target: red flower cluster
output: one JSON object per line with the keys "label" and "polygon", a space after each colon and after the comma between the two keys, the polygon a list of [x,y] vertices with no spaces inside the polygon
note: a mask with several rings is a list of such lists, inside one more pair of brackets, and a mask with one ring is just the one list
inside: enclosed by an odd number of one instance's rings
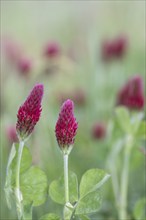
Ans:
{"label": "red flower cluster", "polygon": [[24,140],[26,138],[31,134],[34,128],[40,117],[41,111],[42,111],[41,106],[42,97],[43,97],[44,88],[42,84],[36,84],[30,93],[30,94],[24,103],[24,104],[21,105],[18,111],[17,117],[17,121],[16,128],[19,138]]}
{"label": "red flower cluster", "polygon": [[74,143],[74,140],[78,126],[78,122],[77,124],[76,119],[74,116],[74,111],[73,113],[74,107],[74,106],[73,102],[69,99],[65,101],[62,106],[61,109],[58,120],[56,124],[55,132],[56,134],[57,141],[59,145],[59,147],[63,148],[68,147]]}
{"label": "red flower cluster", "polygon": [[48,45],[46,45],[44,53],[45,56],[49,58],[54,58],[58,56],[59,55],[60,55],[61,50],[60,45],[56,42],[49,42]]}
{"label": "red flower cluster", "polygon": [[104,139],[106,135],[106,129],[105,124],[101,122],[98,122],[94,124],[92,128],[92,137],[95,139]]}
{"label": "red flower cluster", "polygon": [[103,42],[102,49],[102,57],[104,61],[108,61],[110,60],[122,58],[126,51],[127,47],[127,39],[124,37],[118,37],[118,38],[111,40],[107,40]]}
{"label": "red flower cluster", "polygon": [[129,80],[121,89],[118,94],[117,99],[117,104],[119,105],[123,105],[132,110],[139,110],[143,109],[144,105],[144,93],[143,84],[141,76],[135,76],[130,79]]}

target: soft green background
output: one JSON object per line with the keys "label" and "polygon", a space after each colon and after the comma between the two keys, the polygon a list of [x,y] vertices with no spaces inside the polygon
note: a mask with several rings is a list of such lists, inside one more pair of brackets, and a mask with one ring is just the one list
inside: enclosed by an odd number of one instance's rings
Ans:
{"label": "soft green background", "polygon": [[[42,116],[33,134],[27,144],[30,148],[33,156],[33,162],[42,168],[47,174],[49,183],[60,176],[63,164],[62,157],[57,145],[54,132],[55,125],[58,115],[60,105],[57,101],[57,94],[61,92],[67,92],[73,89],[80,88],[85,89],[87,96],[87,101],[85,106],[75,106],[75,113],[79,126],[74,148],[72,151],[69,162],[70,169],[78,175],[79,180],[84,171],[90,168],[102,168],[108,170],[107,165],[107,158],[110,152],[111,147],[106,139],[102,141],[94,141],[91,136],[91,128],[93,123],[99,120],[107,122],[111,119],[115,102],[117,92],[120,86],[132,75],[139,74],[145,77],[145,1],[38,1],[9,1],[1,1],[1,36],[11,36],[23,45],[25,52],[34,60],[34,68],[31,78],[26,80],[18,75],[12,67],[2,59],[1,66],[1,105],[1,178],[1,219],[15,219],[15,208],[9,212],[6,204],[3,192],[7,159],[11,147],[6,137],[5,130],[9,124],[15,124],[17,111],[20,105],[24,100],[32,87],[36,82],[40,82],[44,83],[45,89],[45,95],[43,101],[43,107]],[[130,172],[130,182],[128,200],[128,207],[129,213],[132,213],[133,208],[137,200],[143,196],[144,192],[144,156],[136,147],[132,154]],[[128,39],[128,50],[126,55],[123,60],[114,62],[109,65],[105,65],[100,58],[100,51],[101,43],[104,38],[112,38],[122,34],[126,35]],[[64,59],[61,63],[61,70],[53,76],[46,76],[42,75],[42,70],[45,64],[43,56],[43,52],[44,46],[48,40],[55,40],[60,43],[64,54]],[[110,180],[104,187],[104,198],[103,206],[100,212],[94,215],[92,219],[104,220],[117,218],[114,203],[114,199]],[[62,209],[61,205],[55,205],[49,198],[44,205],[35,208],[33,214],[34,220],[48,212],[52,212],[61,213]],[[75,62],[67,57],[68,48],[74,48],[78,61]]]}

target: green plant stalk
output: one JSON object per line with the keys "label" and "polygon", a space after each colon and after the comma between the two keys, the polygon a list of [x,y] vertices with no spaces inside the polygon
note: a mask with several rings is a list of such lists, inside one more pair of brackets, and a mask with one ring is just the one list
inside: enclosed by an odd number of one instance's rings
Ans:
{"label": "green plant stalk", "polygon": [[120,200],[119,215],[119,219],[122,220],[128,219],[127,218],[127,200],[128,184],[129,167],[130,156],[131,152],[131,148],[132,146],[130,141],[128,140],[127,139],[127,143],[124,150],[124,154],[123,167],[121,179],[121,183]]}
{"label": "green plant stalk", "polygon": [[115,165],[117,161],[116,161],[123,146],[123,140],[121,143],[121,139],[120,141],[116,142],[116,144],[115,144],[113,149],[109,157],[109,161],[108,166],[109,166],[112,178],[112,183],[113,189],[115,200],[115,204],[118,209],[119,209],[119,184],[117,170],[117,166],[115,166]]}
{"label": "green plant stalk", "polygon": [[65,203],[68,203],[69,201],[69,192],[68,177],[68,154],[64,154],[64,178],[65,192]]}
{"label": "green plant stalk", "polygon": [[15,191],[16,203],[17,209],[18,219],[21,220],[23,215],[23,210],[21,200],[22,202],[22,195],[20,189],[20,167],[22,155],[24,144],[23,140],[22,142],[21,140],[19,143],[18,155],[17,159],[16,172],[16,186]]}

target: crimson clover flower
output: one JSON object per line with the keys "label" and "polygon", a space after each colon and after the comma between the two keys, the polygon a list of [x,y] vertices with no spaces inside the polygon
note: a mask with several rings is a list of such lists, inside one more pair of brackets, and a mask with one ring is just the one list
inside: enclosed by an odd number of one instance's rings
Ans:
{"label": "crimson clover flower", "polygon": [[44,91],[44,88],[42,84],[36,84],[30,93],[26,100],[20,107],[18,111],[17,118],[16,128],[18,136],[21,140],[25,140],[32,132],[36,124],[39,120],[42,109],[41,107],[41,103]]}
{"label": "crimson clover flower", "polygon": [[62,106],[59,115],[56,125],[55,129],[56,137],[57,141],[59,146],[62,150],[67,149],[74,144],[74,141],[76,133],[78,126],[78,124],[75,117],[74,116],[74,102],[69,99],[65,101]]}
{"label": "crimson clover flower", "polygon": [[122,58],[126,52],[128,41],[127,43],[127,38],[123,36],[119,36],[121,37],[118,37],[112,40],[105,40],[102,45],[102,57],[104,61],[109,61]]}
{"label": "crimson clover flower", "polygon": [[124,55],[126,51],[128,43],[127,38],[123,36],[121,36],[116,39],[115,40],[113,47],[114,45],[114,54],[116,58],[122,58]]}
{"label": "crimson clover flower", "polygon": [[123,105],[130,109],[131,110],[142,110],[144,106],[144,95],[143,82],[141,76],[137,75],[137,76],[132,77],[121,89],[118,94],[117,99],[117,104],[119,105]]}

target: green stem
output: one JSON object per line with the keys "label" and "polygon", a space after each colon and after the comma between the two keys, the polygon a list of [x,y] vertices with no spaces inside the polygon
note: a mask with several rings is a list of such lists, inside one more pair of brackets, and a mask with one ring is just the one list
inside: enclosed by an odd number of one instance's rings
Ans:
{"label": "green stem", "polygon": [[132,146],[130,142],[129,144],[129,140],[128,140],[124,150],[124,156],[123,165],[123,169],[121,179],[121,184],[120,201],[119,218],[120,220],[124,220],[127,219],[127,200],[128,184],[129,167],[130,156],[131,150],[131,146]]}
{"label": "green stem", "polygon": [[22,142],[21,140],[19,143],[18,155],[17,158],[16,173],[16,186],[15,190],[16,202],[17,210],[18,218],[19,220],[22,219],[23,212],[22,207],[22,202],[21,204],[22,199],[22,195],[20,189],[20,167],[22,155],[24,144],[23,140]]}
{"label": "green stem", "polygon": [[115,166],[115,165],[117,161],[117,159],[120,153],[123,146],[123,141],[120,140],[114,144],[113,149],[109,157],[109,160],[108,165],[110,169],[110,172],[112,177],[112,181],[113,189],[115,200],[116,207],[120,208],[119,207],[119,184],[117,170],[117,166]]}
{"label": "green stem", "polygon": [[65,202],[68,203],[69,201],[69,193],[68,178],[68,154],[64,154],[64,178],[65,192]]}

